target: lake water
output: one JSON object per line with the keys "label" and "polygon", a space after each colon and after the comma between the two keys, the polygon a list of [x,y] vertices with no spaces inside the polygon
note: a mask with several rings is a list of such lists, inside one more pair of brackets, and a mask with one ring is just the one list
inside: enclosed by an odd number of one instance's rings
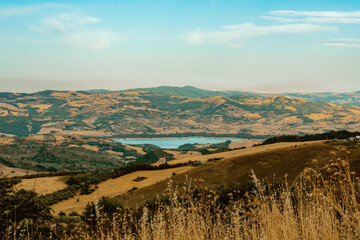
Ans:
{"label": "lake water", "polygon": [[201,144],[209,144],[224,142],[228,140],[233,141],[237,141],[246,140],[239,138],[235,139],[227,138],[154,138],[150,139],[113,139],[116,141],[125,144],[133,145],[138,144],[152,144],[158,146],[162,148],[177,148],[182,145],[188,143],[192,144],[196,143]]}

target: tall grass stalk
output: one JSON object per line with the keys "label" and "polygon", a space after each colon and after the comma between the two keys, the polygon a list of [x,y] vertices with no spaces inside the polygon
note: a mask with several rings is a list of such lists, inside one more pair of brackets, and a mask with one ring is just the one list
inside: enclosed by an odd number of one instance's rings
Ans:
{"label": "tall grass stalk", "polygon": [[[323,167],[318,167],[316,159],[314,162],[315,167],[305,169],[292,185],[285,184],[280,188],[275,185],[258,181],[254,175],[254,180],[257,187],[255,191],[245,193],[245,197],[240,199],[233,198],[239,192],[229,193],[230,204],[222,206],[216,193],[204,187],[202,180],[189,181],[183,190],[170,184],[164,195],[158,198],[157,207],[152,211],[145,207],[142,211],[142,216],[137,220],[127,211],[113,215],[112,221],[105,221],[105,216],[100,216],[97,222],[96,230],[90,234],[88,231],[79,231],[67,238],[72,239],[150,239],[162,240],[173,239],[192,239],[196,240],[219,239],[265,239],[269,240],[290,239],[360,239],[359,180],[351,170],[347,159],[337,159],[334,154],[334,159]],[[169,201],[160,201],[165,197]]]}

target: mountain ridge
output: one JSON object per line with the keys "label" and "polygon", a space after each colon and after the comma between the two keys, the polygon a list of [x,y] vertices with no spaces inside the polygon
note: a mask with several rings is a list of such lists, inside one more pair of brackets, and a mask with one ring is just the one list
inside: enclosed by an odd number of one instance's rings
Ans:
{"label": "mountain ridge", "polygon": [[52,92],[73,92],[87,94],[101,94],[108,93],[131,92],[146,91],[152,93],[172,94],[177,96],[192,97],[199,97],[222,96],[227,97],[239,95],[244,95],[261,97],[280,96],[292,97],[314,101],[323,101],[341,105],[351,105],[360,106],[360,91],[344,92],[295,92],[273,93],[264,93],[252,91],[230,90],[224,90],[220,91],[212,90],[208,90],[192,86],[157,86],[159,87],[138,88],[134,88],[119,90],[98,89],[82,90],[78,90],[74,91],[70,90],[45,90],[32,93],[22,93],[0,92],[0,98],[14,94],[17,94],[22,96],[37,95],[37,94],[44,95],[48,95]]}

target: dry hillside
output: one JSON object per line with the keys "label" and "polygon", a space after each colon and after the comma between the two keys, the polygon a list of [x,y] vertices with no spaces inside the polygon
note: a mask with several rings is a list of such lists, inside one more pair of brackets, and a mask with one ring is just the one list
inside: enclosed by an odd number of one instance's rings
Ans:
{"label": "dry hillside", "polygon": [[[130,207],[134,207],[142,205],[147,200],[154,198],[158,194],[162,193],[167,186],[169,176],[176,183],[183,184],[186,178],[199,179],[204,179],[206,186],[212,188],[236,182],[243,183],[249,182],[252,169],[260,179],[268,178],[271,181],[282,181],[287,173],[289,182],[292,182],[301,171],[306,167],[312,166],[313,159],[317,159],[320,165],[331,158],[333,153],[344,155],[344,152],[338,153],[342,143],[337,144],[318,142],[288,143],[279,143],[213,154],[202,156],[197,156],[171,161],[168,163],[190,160],[211,161],[196,167],[184,167],[171,169],[151,171],[140,171],[131,173],[115,179],[108,180],[99,184],[94,192],[88,195],[78,195],[73,198],[57,203],[51,207],[56,214],[62,211],[67,212],[76,211],[81,212],[88,202],[94,201],[103,196],[114,197],[119,195],[124,205]],[[360,172],[360,149],[356,146],[350,150],[347,154],[354,170]],[[137,182],[133,180],[139,177],[144,177],[144,179]]]}
{"label": "dry hillside", "polygon": [[[317,159],[320,165],[332,158],[332,154],[335,153],[344,158],[345,152],[339,152],[340,147],[325,143],[311,143],[300,145],[296,143],[292,143],[291,145],[283,148],[275,148],[263,151],[255,151],[251,154],[241,154],[222,159],[217,161],[211,162],[193,169],[185,173],[171,177],[174,183],[183,183],[186,178],[199,179],[203,179],[207,187],[215,188],[223,184],[229,184],[237,182],[244,183],[251,181],[251,171],[252,169],[260,180],[266,178],[270,181],[283,181],[286,173],[287,178],[290,183],[296,178],[305,167],[317,167],[312,164],[313,159]],[[127,194],[120,197],[127,207],[135,207],[140,205],[153,198],[158,194],[163,192],[166,188],[168,183],[167,181],[163,181]],[[355,172],[360,173],[360,149],[358,147],[349,150],[346,154],[350,161],[352,168]],[[252,148],[257,149],[258,147]]]}
{"label": "dry hillside", "polygon": [[[81,213],[85,209],[87,202],[93,202],[104,196],[109,197],[113,197],[124,194],[131,190],[135,188],[138,189],[155,184],[160,181],[165,180],[172,176],[174,174],[172,173],[179,174],[189,171],[192,167],[188,166],[182,167],[171,169],[148,171],[139,171],[128,174],[115,179],[111,179],[101,183],[97,185],[96,190],[90,194],[86,195],[78,195],[73,198],[59,202],[52,206],[55,216],[61,211],[68,213],[75,211]],[[140,181],[133,181],[136,179],[141,177],[146,178]]]}

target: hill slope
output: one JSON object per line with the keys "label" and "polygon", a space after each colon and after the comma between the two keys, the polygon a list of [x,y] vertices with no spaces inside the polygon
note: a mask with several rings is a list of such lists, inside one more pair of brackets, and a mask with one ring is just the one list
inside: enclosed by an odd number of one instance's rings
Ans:
{"label": "hill slope", "polygon": [[228,185],[234,183],[246,183],[252,180],[252,169],[260,180],[266,178],[272,181],[280,182],[284,180],[284,175],[287,174],[288,182],[291,184],[294,180],[305,167],[317,167],[312,163],[313,159],[317,159],[319,167],[329,160],[335,157],[339,157],[344,158],[344,154],[347,154],[353,171],[360,172],[360,150],[359,145],[353,145],[349,153],[339,151],[343,146],[343,142],[331,142],[327,143],[319,142],[311,142],[303,143],[279,143],[246,149],[242,149],[229,152],[219,153],[200,157],[198,156],[188,160],[210,161],[203,165],[180,167],[162,170],[142,171],[133,172],[114,179],[110,179],[98,184],[96,190],[89,195],[78,195],[72,198],[57,203],[52,207],[57,213],[61,211],[69,212],[73,210],[82,211],[88,201],[94,201],[103,196],[113,197],[118,195],[121,200],[126,206],[131,207],[141,206],[148,200],[152,199],[163,192],[168,186],[168,177],[170,177],[175,185],[179,184],[180,189],[187,179],[205,179],[205,186],[215,189],[222,185]]}
{"label": "hill slope", "polygon": [[[286,173],[288,182],[291,184],[305,167],[317,167],[312,163],[313,159],[317,159],[319,167],[333,158],[332,152],[343,159],[344,153],[339,152],[340,145],[328,143],[307,143],[309,144],[298,145],[298,143],[294,143],[289,147],[276,148],[269,150],[254,152],[251,154],[238,154],[238,156],[225,157],[224,159],[208,163],[193,169],[185,173],[172,176],[173,185],[179,184],[180,188],[185,181],[190,178],[195,179],[203,179],[205,186],[215,189],[221,185],[227,185],[235,183],[246,183],[252,180],[252,169],[258,178],[263,179],[267,178],[270,182],[274,180],[278,182],[283,181]],[[166,180],[150,186],[142,188],[119,197],[127,207],[135,207],[140,206],[148,200],[153,199],[158,194],[162,193],[168,186],[168,181]],[[349,151],[348,156],[352,170],[359,175],[360,171],[360,150],[359,145]]]}
{"label": "hill slope", "polygon": [[[76,135],[45,134],[47,135],[37,135],[26,137],[9,138],[5,137],[0,137],[0,164],[6,165],[9,168],[22,168],[23,174],[17,169],[10,170],[23,175],[34,172],[29,170],[44,172],[71,171],[87,171],[102,170],[116,168],[135,162],[137,159],[146,154],[144,151],[150,151],[158,148],[154,146],[135,147],[108,140],[102,140]],[[9,175],[9,170],[4,167],[0,167],[0,175]]]}

